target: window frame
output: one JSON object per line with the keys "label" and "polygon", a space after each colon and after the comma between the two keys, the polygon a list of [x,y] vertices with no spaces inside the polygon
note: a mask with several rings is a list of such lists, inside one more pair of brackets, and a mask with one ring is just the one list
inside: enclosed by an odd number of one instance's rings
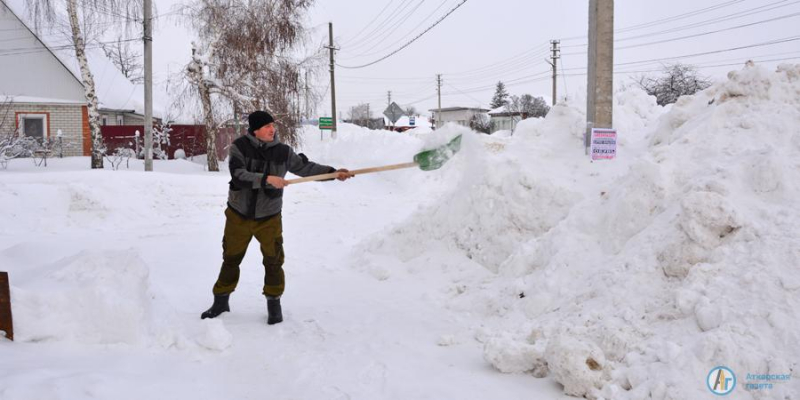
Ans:
{"label": "window frame", "polygon": [[16,122],[17,132],[22,136],[26,136],[24,123],[25,119],[38,119],[42,120],[42,140],[49,140],[50,136],[50,117],[48,112],[29,112],[16,112]]}

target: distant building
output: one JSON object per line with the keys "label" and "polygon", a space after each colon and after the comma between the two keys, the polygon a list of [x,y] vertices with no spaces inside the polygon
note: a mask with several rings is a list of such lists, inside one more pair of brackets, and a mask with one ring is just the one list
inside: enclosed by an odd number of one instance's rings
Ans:
{"label": "distant building", "polygon": [[[0,125],[0,134],[7,134],[16,131],[23,135],[45,140],[54,138],[60,133],[62,139],[70,145],[65,150],[65,155],[72,156],[87,155],[91,154],[91,137],[84,89],[74,51],[70,46],[53,46],[36,34],[7,2],[0,2],[0,104],[3,104],[0,121],[7,121]],[[87,56],[95,78],[101,125],[142,125],[144,121],[143,110],[143,88],[128,81],[105,56],[100,49],[87,48]],[[162,113],[154,106],[155,115]],[[153,123],[160,123],[156,117]]]}
{"label": "distant building", "polygon": [[437,129],[448,123],[456,123],[460,125],[469,127],[471,121],[476,114],[484,114],[491,110],[480,108],[458,107],[441,108],[441,119],[437,115],[440,109],[429,109],[432,113]]}
{"label": "distant building", "polygon": [[384,118],[385,129],[390,130],[401,132],[405,131],[419,127],[423,127],[430,128],[430,121],[426,117],[420,116],[405,116],[400,117],[393,125],[388,118]]}
{"label": "distant building", "polygon": [[527,118],[527,113],[508,111],[506,106],[501,106],[489,112],[491,127],[490,133],[502,130],[514,130],[518,122]]}

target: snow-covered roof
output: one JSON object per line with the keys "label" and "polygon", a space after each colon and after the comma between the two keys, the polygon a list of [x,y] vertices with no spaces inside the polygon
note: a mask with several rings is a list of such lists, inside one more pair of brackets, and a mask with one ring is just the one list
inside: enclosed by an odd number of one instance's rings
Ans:
{"label": "snow-covered roof", "polygon": [[[444,108],[444,107],[440,109],[442,112],[461,111],[469,110],[470,111],[487,112],[491,110],[477,107],[450,107]],[[438,107],[433,109],[429,109],[428,111],[435,112],[439,111]]]}
{"label": "snow-covered roof", "polygon": [[14,103],[23,103],[46,104],[85,104],[85,101],[81,100],[67,99],[54,98],[50,98],[30,96],[19,96],[10,95],[4,96],[1,100],[5,100],[6,98],[10,101]]}
{"label": "snow-covered roof", "polygon": [[[102,49],[88,47],[86,51],[89,66],[94,78],[99,107],[104,109],[133,110],[138,114],[144,114],[144,86],[134,84],[128,80],[106,56]],[[24,0],[4,0],[5,4],[28,28],[61,62],[78,81],[82,82],[79,64],[73,49],[55,46],[55,41],[63,40],[63,37],[39,34],[35,32],[33,28],[34,24],[26,14]],[[154,117],[163,117],[163,107],[154,100],[153,107]],[[19,57],[26,57],[22,53]]]}
{"label": "snow-covered roof", "polygon": [[416,127],[421,126],[430,125],[430,122],[427,117],[421,116],[417,115],[419,116],[415,116],[415,121],[414,126],[410,124],[410,116],[403,116],[398,119],[396,123],[392,124],[390,120],[384,116],[384,122],[387,127],[393,125],[396,127]]}
{"label": "snow-covered roof", "polygon": [[503,105],[503,106],[495,108],[488,113],[490,116],[514,116],[521,115],[522,113],[518,111],[509,111],[507,105]]}
{"label": "snow-covered roof", "polygon": [[504,113],[508,111],[506,111],[506,106],[504,105],[499,107],[498,107],[491,110],[489,112],[490,116],[492,114]]}

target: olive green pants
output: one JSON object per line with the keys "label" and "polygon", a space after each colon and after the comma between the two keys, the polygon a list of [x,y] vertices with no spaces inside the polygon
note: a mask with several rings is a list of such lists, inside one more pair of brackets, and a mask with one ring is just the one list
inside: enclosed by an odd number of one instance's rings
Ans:
{"label": "olive green pants", "polygon": [[223,261],[218,279],[213,288],[214,295],[228,294],[234,291],[238,283],[240,274],[240,266],[250,242],[254,236],[260,244],[260,249],[263,256],[263,265],[265,270],[263,294],[267,296],[279,296],[283,294],[285,286],[285,277],[283,267],[284,257],[281,214],[276,215],[264,221],[245,220],[229,208],[225,210],[226,220],[222,244],[223,250]]}

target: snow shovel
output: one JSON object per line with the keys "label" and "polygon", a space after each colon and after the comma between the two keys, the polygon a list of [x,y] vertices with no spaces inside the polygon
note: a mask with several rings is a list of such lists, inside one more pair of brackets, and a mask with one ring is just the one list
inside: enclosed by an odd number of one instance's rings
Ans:
{"label": "snow shovel", "polygon": [[[417,154],[413,158],[413,162],[397,164],[353,170],[349,171],[352,176],[370,173],[400,169],[418,167],[424,171],[436,170],[446,163],[454,154],[460,150],[462,136],[458,135],[447,144],[433,149],[423,151]],[[330,173],[287,180],[288,184],[293,184],[314,181],[333,179],[337,177],[338,173]]]}

